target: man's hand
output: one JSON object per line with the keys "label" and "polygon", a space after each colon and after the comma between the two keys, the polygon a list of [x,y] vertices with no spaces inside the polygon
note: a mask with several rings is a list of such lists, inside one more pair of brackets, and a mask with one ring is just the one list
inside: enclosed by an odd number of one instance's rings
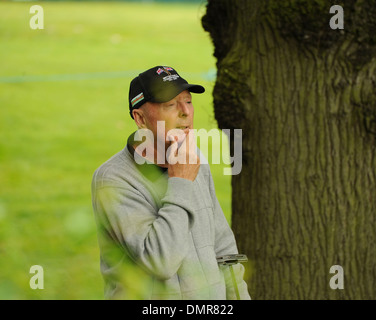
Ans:
{"label": "man's hand", "polygon": [[172,142],[167,155],[168,167],[168,173],[169,177],[178,177],[192,181],[194,181],[198,173],[200,166],[200,161],[198,155],[197,157],[195,139],[193,130],[189,130],[189,134],[185,135],[170,136],[169,138]]}

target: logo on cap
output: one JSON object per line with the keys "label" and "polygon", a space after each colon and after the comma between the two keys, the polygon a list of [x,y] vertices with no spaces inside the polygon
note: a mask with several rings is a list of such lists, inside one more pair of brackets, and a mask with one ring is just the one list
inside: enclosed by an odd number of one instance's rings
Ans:
{"label": "logo on cap", "polygon": [[141,93],[139,94],[131,100],[131,104],[133,108],[136,104],[144,99],[144,95],[145,94]]}
{"label": "logo on cap", "polygon": [[173,81],[179,78],[179,75],[175,74],[170,75],[172,74],[169,75],[164,77],[163,80],[164,81]]}
{"label": "logo on cap", "polygon": [[170,71],[173,71],[173,69],[169,67],[165,67],[161,68],[157,68],[159,69],[156,71],[158,75],[160,75],[164,72],[168,74],[169,75],[171,75]]}

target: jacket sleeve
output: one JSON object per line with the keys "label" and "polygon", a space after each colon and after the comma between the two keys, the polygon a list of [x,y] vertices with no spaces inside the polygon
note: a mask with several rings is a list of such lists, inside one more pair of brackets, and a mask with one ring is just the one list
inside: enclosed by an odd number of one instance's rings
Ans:
{"label": "jacket sleeve", "polygon": [[193,182],[179,178],[169,178],[167,191],[162,201],[162,207],[157,211],[144,197],[140,192],[130,187],[111,184],[106,184],[93,192],[93,204],[97,217],[105,227],[107,232],[125,249],[134,260],[150,273],[161,279],[169,279],[176,273],[187,252],[191,228],[194,221],[194,205],[190,198],[193,192]]}
{"label": "jacket sleeve", "polygon": [[[217,257],[225,255],[236,254],[238,253],[238,251],[234,235],[225,217],[215,193],[214,183],[210,172],[209,174],[209,180],[210,192],[214,207],[215,231],[215,251]],[[235,276],[240,298],[242,300],[251,300],[250,296],[248,292],[247,285],[243,278],[244,276],[244,266],[239,263],[232,266]],[[228,300],[236,300],[237,297],[234,284],[232,278],[231,271],[229,266],[221,266],[220,269],[224,276],[226,284],[226,296]]]}

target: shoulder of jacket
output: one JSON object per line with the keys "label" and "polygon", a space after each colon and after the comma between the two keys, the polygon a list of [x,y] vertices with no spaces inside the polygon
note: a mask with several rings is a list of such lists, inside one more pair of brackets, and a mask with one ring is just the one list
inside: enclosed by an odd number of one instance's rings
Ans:
{"label": "shoulder of jacket", "polygon": [[93,183],[97,183],[99,185],[103,185],[107,181],[120,182],[124,183],[130,175],[129,173],[137,171],[134,164],[128,158],[124,150],[122,150],[113,156],[101,165],[96,169],[93,175]]}

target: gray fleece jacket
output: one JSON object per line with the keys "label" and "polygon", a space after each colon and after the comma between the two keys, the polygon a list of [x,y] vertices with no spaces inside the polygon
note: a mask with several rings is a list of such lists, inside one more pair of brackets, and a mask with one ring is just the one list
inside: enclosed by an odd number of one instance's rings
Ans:
{"label": "gray fleece jacket", "polygon": [[[100,250],[100,264],[105,286],[105,298],[112,299],[237,299],[229,266],[218,266],[216,257],[224,255],[238,253],[233,233],[226,220],[216,196],[209,165],[201,163],[200,170],[194,182],[176,177],[169,178],[167,172],[152,164],[137,165],[134,159],[129,145],[95,170],[92,183],[92,200],[98,231],[98,239]],[[243,279],[244,267],[239,263],[233,267],[241,299],[250,299],[246,284]]]}

